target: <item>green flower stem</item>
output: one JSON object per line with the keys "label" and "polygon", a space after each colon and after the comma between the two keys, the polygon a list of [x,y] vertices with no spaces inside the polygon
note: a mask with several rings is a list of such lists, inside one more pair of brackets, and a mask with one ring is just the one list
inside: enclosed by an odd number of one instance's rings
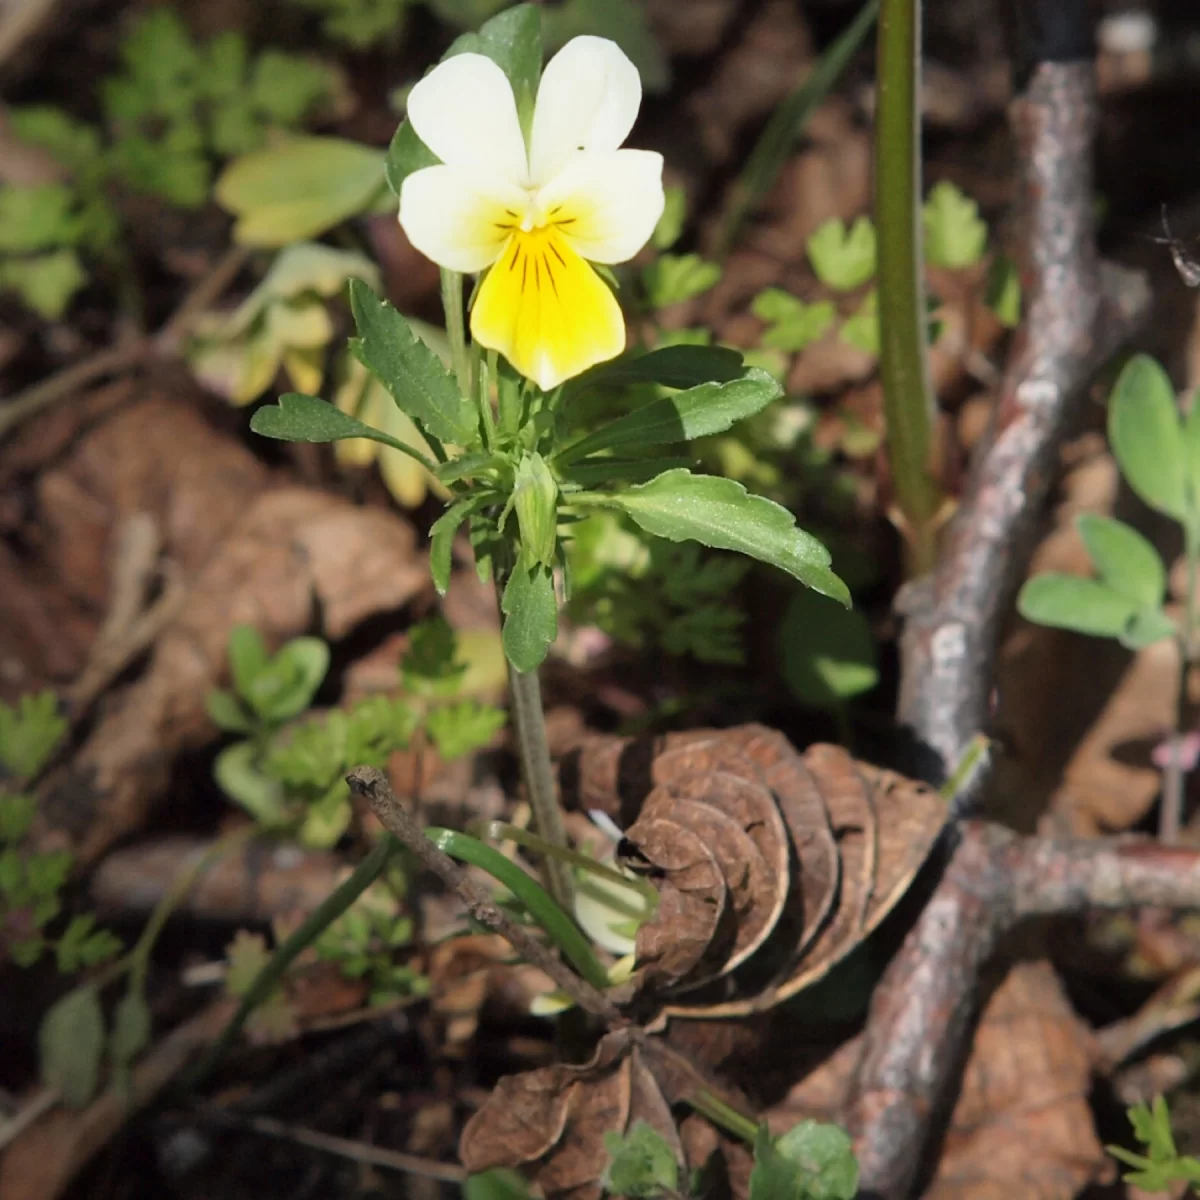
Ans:
{"label": "green flower stem", "polygon": [[[566,850],[567,839],[556,792],[555,779],[548,748],[538,672],[520,672],[509,663],[508,667],[513,721],[527,791],[533,814],[535,830],[551,845]],[[545,857],[542,863],[544,878],[553,897],[567,912],[574,912],[573,883],[568,865],[554,857]]]}
{"label": "green flower stem", "polygon": [[472,343],[472,355],[474,366],[474,376],[477,383],[477,399],[481,417],[485,449],[490,451],[495,449],[497,442],[497,432],[490,394],[491,381],[494,376],[496,366],[495,353],[490,351],[485,358],[477,344]]}
{"label": "green flower stem", "polygon": [[572,919],[533,878],[498,850],[467,834],[452,830],[430,827],[423,832],[439,850],[453,858],[485,870],[514,894],[537,924],[559,948],[583,978],[594,987],[602,990],[609,986],[608,975],[586,938]]}
{"label": "green flower stem", "polygon": [[1183,758],[1183,731],[1189,709],[1189,675],[1196,653],[1195,637],[1198,613],[1198,573],[1200,569],[1200,530],[1195,529],[1195,520],[1184,522],[1186,574],[1184,618],[1178,641],[1180,661],[1175,726],[1169,744],[1169,761],[1163,777],[1163,791],[1159,820],[1159,839],[1168,844],[1178,841],[1182,826],[1186,773]]}
{"label": "green flower stem", "polygon": [[880,339],[880,372],[883,385],[888,451],[895,495],[908,543],[910,574],[919,575],[933,569],[936,550],[935,519],[940,502],[937,487],[929,472],[934,407],[927,358],[919,199],[920,190],[917,85],[920,44],[919,0],[882,0],[877,43],[878,98],[875,125],[875,209],[878,232],[878,284]]}
{"label": "green flower stem", "polygon": [[460,273],[441,269],[441,293],[455,377],[462,395],[468,397],[472,396],[470,364],[466,341],[463,308],[463,294],[462,277]]}
{"label": "green flower stem", "polygon": [[484,822],[483,836],[500,840],[509,840],[533,850],[546,857],[553,857],[627,889],[638,892],[651,906],[651,910],[658,905],[659,892],[648,881],[625,874],[584,854],[552,845],[544,839],[528,831],[501,821]]}
{"label": "green flower stem", "polygon": [[272,957],[255,978],[232,1018],[213,1045],[185,1080],[187,1086],[193,1088],[202,1084],[234,1042],[248,1017],[272,992],[296,958],[330,925],[347,911],[350,907],[382,873],[399,843],[389,832],[380,839],[351,875],[322,901],[298,928],[277,947]]}

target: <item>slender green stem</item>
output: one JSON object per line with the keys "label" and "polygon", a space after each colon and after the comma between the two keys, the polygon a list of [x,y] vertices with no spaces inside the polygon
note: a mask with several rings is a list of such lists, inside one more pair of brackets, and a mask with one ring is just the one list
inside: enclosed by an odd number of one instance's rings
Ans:
{"label": "slender green stem", "polygon": [[469,398],[472,394],[469,359],[466,342],[463,306],[463,294],[462,277],[460,273],[441,269],[441,293],[455,377],[462,395]]}
{"label": "slender green stem", "polygon": [[424,834],[439,849],[450,857],[484,869],[514,894],[538,925],[562,951],[582,977],[594,987],[602,990],[609,985],[607,972],[596,956],[590,943],[570,916],[519,866],[507,858],[498,850],[467,834],[442,828],[431,827],[424,830]]}
{"label": "slender green stem", "polygon": [[878,229],[878,279],[881,369],[889,458],[896,500],[908,542],[910,574],[920,575],[933,568],[936,548],[934,519],[939,505],[938,491],[929,471],[934,411],[926,348],[926,315],[921,255],[918,87],[920,40],[919,0],[882,0],[878,36],[878,93],[875,126],[875,210]]}
{"label": "slender green stem", "polygon": [[243,997],[233,1017],[204,1057],[186,1079],[186,1085],[194,1088],[203,1083],[233,1043],[253,1010],[271,994],[295,959],[330,925],[347,911],[354,902],[382,873],[399,843],[389,832],[380,839],[351,875],[322,901],[301,925],[278,946],[270,961],[262,968]]}
{"label": "slender green stem", "polygon": [[1178,640],[1180,662],[1175,722],[1170,741],[1168,765],[1164,773],[1163,792],[1159,821],[1159,839],[1166,844],[1178,841],[1182,827],[1186,770],[1184,762],[1183,731],[1189,708],[1189,677],[1196,650],[1195,643],[1198,601],[1198,573],[1200,569],[1200,530],[1193,528],[1194,522],[1185,523],[1185,548],[1186,574],[1184,619]]}
{"label": "slender green stem", "polygon": [[965,788],[978,769],[986,762],[986,757],[991,744],[990,740],[985,734],[979,733],[972,738],[950,777],[944,782],[939,791],[943,799],[952,804],[961,791]]}
{"label": "slender green stem", "polygon": [[[513,721],[525,782],[536,830],[551,845],[567,849],[567,839],[556,792],[555,779],[548,748],[538,672],[522,672],[508,664]],[[542,871],[548,887],[557,902],[570,913],[574,912],[573,883],[568,865],[553,857],[545,857],[542,863]]]}
{"label": "slender green stem", "polygon": [[617,885],[638,893],[653,907],[658,903],[659,893],[648,881],[627,875],[584,854],[553,845],[537,835],[513,825],[498,820],[483,823],[483,836],[500,840],[509,840],[533,850],[544,856],[554,857]]}
{"label": "slender green stem", "polygon": [[691,1107],[717,1125],[752,1145],[757,1139],[758,1125],[748,1117],[738,1111],[707,1090],[700,1090],[686,1097],[686,1101]]}
{"label": "slender green stem", "polygon": [[477,386],[477,396],[481,419],[485,448],[490,451],[495,449],[497,441],[496,424],[491,402],[490,390],[495,368],[495,353],[491,352],[485,357],[474,343],[471,349],[474,357]]}
{"label": "slender green stem", "polygon": [[181,872],[157,904],[128,957],[131,976],[130,989],[143,989],[150,958],[155,944],[167,922],[200,877],[218,860],[261,833],[258,825],[248,824],[219,839],[205,850],[192,864]]}

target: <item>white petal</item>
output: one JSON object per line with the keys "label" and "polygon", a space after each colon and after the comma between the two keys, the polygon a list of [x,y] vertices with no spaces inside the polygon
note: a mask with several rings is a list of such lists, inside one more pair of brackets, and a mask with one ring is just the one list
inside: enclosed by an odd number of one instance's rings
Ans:
{"label": "white petal", "polygon": [[624,142],[634,124],[641,101],[641,81],[636,67],[613,41],[593,36],[578,36],[566,44],[546,66],[539,86],[532,127],[530,155],[530,178],[536,183],[546,183],[577,150],[614,151]]}
{"label": "white petal", "polygon": [[411,89],[407,104],[408,117],[421,140],[444,163],[498,175],[515,184],[523,183],[527,173],[526,151],[511,84],[501,68],[486,56],[466,52],[443,61]]}
{"label": "white petal", "polygon": [[605,153],[578,153],[537,195],[538,207],[548,224],[555,225],[579,254],[590,261],[608,264],[624,262],[634,256],[649,239],[663,211],[662,156],[654,152],[626,149]]}
{"label": "white petal", "polygon": [[399,221],[413,247],[442,267],[465,273],[480,271],[498,258],[513,229],[519,226],[528,204],[527,193],[499,177],[487,177],[461,167],[441,165],[419,170],[406,177],[401,187]]}

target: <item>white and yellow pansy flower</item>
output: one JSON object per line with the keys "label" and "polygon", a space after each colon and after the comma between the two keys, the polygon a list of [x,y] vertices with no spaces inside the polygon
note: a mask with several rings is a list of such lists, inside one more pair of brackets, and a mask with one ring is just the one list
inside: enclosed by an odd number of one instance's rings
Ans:
{"label": "white and yellow pansy flower", "polygon": [[489,270],[478,291],[470,316],[474,341],[503,354],[517,370],[546,390],[625,349],[624,316],[612,292],[590,263],[615,264],[631,259],[649,239],[663,210],[662,157],[658,153],[620,148],[632,127],[642,99],[638,70],[614,42],[586,35],[568,42],[546,66],[539,85],[527,145],[510,80],[496,63],[481,54],[464,53],[444,61],[413,87],[408,100],[408,118],[414,131],[442,163],[413,172],[402,182],[399,220],[413,246],[442,267],[467,274]]}

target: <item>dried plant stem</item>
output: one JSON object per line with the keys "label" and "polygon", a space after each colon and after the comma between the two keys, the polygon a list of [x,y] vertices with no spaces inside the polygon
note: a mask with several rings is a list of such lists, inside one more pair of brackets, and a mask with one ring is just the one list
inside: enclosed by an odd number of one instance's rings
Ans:
{"label": "dried plant stem", "polygon": [[346,778],[353,794],[368,803],[386,829],[415,854],[422,864],[439,876],[448,887],[459,895],[476,921],[504,937],[523,958],[543,971],[582,1009],[614,1026],[627,1024],[616,1007],[604,994],[581,978],[531,934],[502,911],[484,888],[475,882],[464,869],[430,841],[390,788],[383,773],[374,768],[362,767],[350,773]]}
{"label": "dried plant stem", "polygon": [[198,1115],[224,1127],[250,1131],[334,1155],[363,1165],[376,1166],[458,1185],[465,1181],[467,1173],[461,1166],[392,1150],[345,1138],[333,1136],[264,1116],[227,1113],[217,1109],[204,1109]]}
{"label": "dried plant stem", "polygon": [[[513,722],[518,745],[523,774],[537,832],[551,845],[566,848],[567,842],[547,741],[538,672],[521,672],[509,664],[509,677]],[[542,859],[542,871],[551,894],[567,912],[573,913],[573,882],[569,865],[554,856]]]}
{"label": "dried plant stem", "polygon": [[1186,591],[1183,625],[1178,640],[1180,662],[1175,723],[1169,746],[1169,761],[1163,777],[1163,791],[1159,817],[1159,839],[1169,844],[1177,841],[1183,824],[1184,794],[1187,770],[1184,760],[1183,736],[1189,708],[1189,679],[1195,652],[1195,634],[1197,619],[1197,574],[1200,569],[1200,538],[1190,525],[1185,529]]}

